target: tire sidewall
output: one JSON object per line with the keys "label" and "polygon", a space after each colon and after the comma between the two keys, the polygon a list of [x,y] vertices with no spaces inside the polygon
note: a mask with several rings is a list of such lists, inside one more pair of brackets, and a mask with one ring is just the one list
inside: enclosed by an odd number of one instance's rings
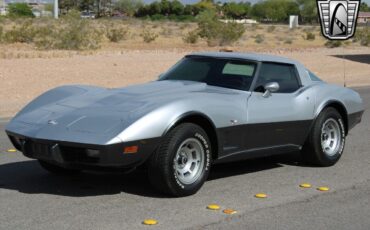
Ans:
{"label": "tire sidewall", "polygon": [[[184,129],[183,132],[177,134],[173,141],[173,147],[169,158],[170,162],[170,169],[169,169],[171,177],[170,180],[171,186],[179,193],[183,195],[189,195],[193,194],[200,189],[200,188],[204,183],[208,176],[210,170],[211,164],[211,144],[205,132],[199,127],[195,125],[191,125]],[[173,162],[177,152],[182,142],[189,138],[194,138],[200,142],[202,146],[203,150],[204,156],[203,155],[204,162],[201,174],[199,176],[196,181],[191,184],[183,184],[178,178]]]}
{"label": "tire sidewall", "polygon": [[[343,120],[341,116],[335,109],[329,108],[322,115],[319,119],[319,123],[317,129],[316,145],[319,150],[320,154],[319,158],[324,162],[329,165],[335,164],[339,159],[343,153],[345,144],[345,129]],[[331,118],[338,122],[340,130],[340,145],[337,152],[334,155],[330,156],[326,154],[322,147],[321,142],[321,135],[322,135],[321,131],[323,127],[323,125],[327,120]]]}

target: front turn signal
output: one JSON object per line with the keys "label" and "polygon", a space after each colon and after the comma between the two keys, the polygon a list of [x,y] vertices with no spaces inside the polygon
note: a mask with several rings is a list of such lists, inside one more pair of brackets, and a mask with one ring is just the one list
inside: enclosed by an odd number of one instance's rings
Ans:
{"label": "front turn signal", "polygon": [[124,154],[132,154],[137,153],[138,149],[138,146],[128,146],[124,148]]}

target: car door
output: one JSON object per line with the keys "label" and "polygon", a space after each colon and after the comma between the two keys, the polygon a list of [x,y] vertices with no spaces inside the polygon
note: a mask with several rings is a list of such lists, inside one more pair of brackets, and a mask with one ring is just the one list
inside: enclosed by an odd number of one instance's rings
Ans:
{"label": "car door", "polygon": [[[248,100],[247,117],[247,129],[244,137],[245,149],[264,149],[286,148],[299,149],[306,137],[312,121],[314,106],[314,96],[310,94],[302,85],[295,65],[266,62],[262,62],[260,68],[256,81],[253,87],[253,91]],[[270,94],[264,95],[264,85],[271,82],[277,82],[279,85],[279,90]]]}

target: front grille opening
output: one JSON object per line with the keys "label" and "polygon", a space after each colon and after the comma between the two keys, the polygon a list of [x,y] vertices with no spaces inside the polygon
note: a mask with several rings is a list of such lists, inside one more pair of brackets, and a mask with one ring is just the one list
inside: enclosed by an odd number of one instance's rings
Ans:
{"label": "front grille opening", "polygon": [[88,152],[90,150],[83,148],[82,148],[61,146],[60,147],[62,156],[65,161],[73,163],[73,162],[80,163],[97,163],[99,160],[99,154],[97,154],[93,155]]}

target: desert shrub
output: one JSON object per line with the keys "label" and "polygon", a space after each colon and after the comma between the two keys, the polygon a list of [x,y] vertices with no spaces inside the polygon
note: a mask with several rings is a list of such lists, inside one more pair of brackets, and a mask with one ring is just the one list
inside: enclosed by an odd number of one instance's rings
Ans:
{"label": "desert shrub", "polygon": [[293,43],[293,39],[291,38],[287,38],[284,40],[284,44],[292,44]]}
{"label": "desert shrub", "polygon": [[173,30],[172,29],[168,27],[164,27],[164,29],[163,27],[160,33],[162,35],[166,37],[168,37],[172,35],[173,34]]}
{"label": "desert shrub", "polygon": [[306,32],[305,37],[305,39],[311,41],[315,40],[316,37],[314,33],[310,32]]}
{"label": "desert shrub", "polygon": [[3,40],[3,34],[4,30],[2,26],[0,24],[0,44]]}
{"label": "desert shrub", "polygon": [[158,34],[154,32],[153,32],[149,29],[145,29],[144,27],[144,29],[140,35],[143,39],[144,42],[149,43],[150,43],[156,40],[158,36]]}
{"label": "desert shrub", "polygon": [[60,38],[57,44],[57,48],[61,49],[72,50],[83,50],[96,49],[100,48],[100,43],[102,38],[102,34],[99,30],[94,29],[89,26],[89,21],[85,20],[75,20],[72,22],[67,23],[64,27],[60,32]]}
{"label": "desert shrub", "polygon": [[167,18],[163,15],[159,14],[155,14],[151,16],[150,15],[150,19],[154,21],[163,20],[164,20]]}
{"label": "desert shrub", "polygon": [[126,39],[128,34],[128,30],[125,28],[117,26],[112,25],[106,28],[106,34],[105,34],[109,41],[114,42],[119,42]]}
{"label": "desert shrub", "polygon": [[26,3],[13,3],[8,5],[9,16],[12,17],[34,17],[31,7]]}
{"label": "desert shrub", "polygon": [[255,31],[261,28],[260,27],[258,24],[251,24],[250,29],[251,31]]}
{"label": "desert shrub", "polygon": [[333,48],[340,47],[342,44],[342,42],[337,40],[328,40],[325,44],[326,47],[329,48]]}
{"label": "desert shrub", "polygon": [[353,40],[355,42],[361,42],[359,43],[363,46],[369,46],[370,44],[370,28],[368,27],[366,27],[361,30],[357,30],[356,34]]}
{"label": "desert shrub", "polygon": [[255,42],[259,44],[263,42],[264,42],[265,37],[263,37],[265,36],[261,34],[257,34],[255,37]]}
{"label": "desert shrub", "polygon": [[183,41],[186,43],[192,44],[196,44],[198,42],[199,36],[198,31],[194,30],[189,32],[183,37]]}
{"label": "desert shrub", "polygon": [[267,28],[267,32],[269,33],[273,33],[271,32],[275,31],[276,27],[273,25],[268,27]]}
{"label": "desert shrub", "polygon": [[89,20],[80,19],[79,12],[72,11],[64,17],[59,21],[54,23],[49,23],[45,25],[38,27],[34,41],[37,48],[42,49],[53,49],[76,50],[87,50],[96,49],[100,48],[100,44],[102,40],[103,32],[92,26]]}
{"label": "desert shrub", "polygon": [[228,23],[224,23],[218,20],[216,13],[212,11],[205,11],[200,14],[198,20],[198,24],[199,36],[206,39],[209,46],[220,45],[228,45],[233,43],[240,39],[244,33],[245,29],[243,25],[234,22]]}
{"label": "desert shrub", "polygon": [[13,26],[10,30],[6,31],[4,35],[4,40],[9,43],[14,43],[18,42],[23,43],[31,43],[33,40],[36,34],[36,32],[35,28],[34,28],[31,20],[26,20],[17,25]]}

